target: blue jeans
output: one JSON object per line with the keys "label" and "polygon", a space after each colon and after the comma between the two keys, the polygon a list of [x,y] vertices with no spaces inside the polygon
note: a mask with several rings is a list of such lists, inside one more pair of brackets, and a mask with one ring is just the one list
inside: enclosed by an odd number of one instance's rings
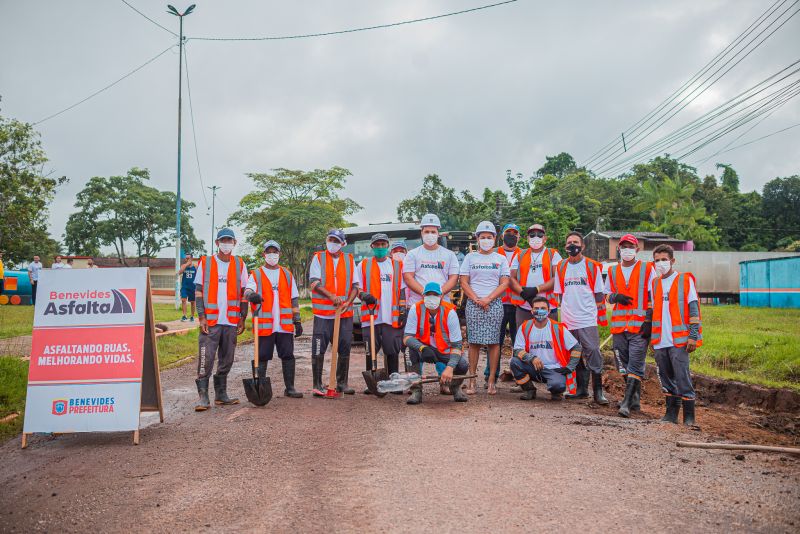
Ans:
{"label": "blue jeans", "polygon": [[552,393],[563,393],[566,389],[566,376],[551,369],[544,368],[540,371],[536,370],[532,363],[523,361],[517,357],[512,357],[511,362],[511,371],[517,383],[525,383],[529,379],[537,382],[546,384],[546,389]]}

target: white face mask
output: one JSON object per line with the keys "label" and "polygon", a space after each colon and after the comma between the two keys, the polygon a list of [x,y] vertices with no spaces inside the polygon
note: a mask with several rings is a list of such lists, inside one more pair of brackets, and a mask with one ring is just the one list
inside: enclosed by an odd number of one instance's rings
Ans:
{"label": "white face mask", "polygon": [[328,251],[329,252],[333,254],[337,253],[342,248],[342,244],[337,242],[326,242],[326,247]]}
{"label": "white face mask", "polygon": [[663,276],[670,271],[671,267],[671,260],[660,260],[655,262],[655,267],[658,274]]}
{"label": "white face mask", "polygon": [[482,251],[488,251],[493,248],[495,243],[494,239],[489,238],[479,239],[479,245]]}
{"label": "white face mask", "polygon": [[629,261],[635,258],[636,254],[636,249],[627,248],[624,248],[620,249],[620,255],[621,259],[625,261]]}
{"label": "white face mask", "polygon": [[235,246],[235,244],[229,243],[220,243],[219,246],[219,250],[224,254],[230,254],[233,250]]}
{"label": "white face mask", "polygon": [[277,253],[268,253],[264,255],[265,261],[268,265],[273,266],[277,265],[279,261],[279,254]]}
{"label": "white face mask", "polygon": [[428,234],[423,234],[422,239],[423,243],[426,245],[431,246],[435,245],[438,241],[438,233],[426,233]]}
{"label": "white face mask", "polygon": [[544,239],[539,237],[530,237],[528,240],[530,247],[534,249],[539,249],[543,244]]}
{"label": "white face mask", "polygon": [[403,261],[406,255],[404,252],[396,252],[392,255],[392,259],[396,261]]}
{"label": "white face mask", "polygon": [[437,309],[440,305],[441,301],[441,297],[436,295],[425,295],[424,298],[424,304],[427,309],[432,311]]}

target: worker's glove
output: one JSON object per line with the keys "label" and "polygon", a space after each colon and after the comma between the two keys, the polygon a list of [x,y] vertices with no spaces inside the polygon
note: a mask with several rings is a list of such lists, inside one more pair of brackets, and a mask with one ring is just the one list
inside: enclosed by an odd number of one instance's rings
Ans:
{"label": "worker's glove", "polygon": [[538,295],[538,287],[525,287],[521,290],[520,295],[524,300],[529,302]]}
{"label": "worker's glove", "polygon": [[408,316],[408,312],[407,308],[403,307],[401,307],[399,311],[399,317],[398,319],[400,327],[405,327],[407,320]]}
{"label": "worker's glove", "polygon": [[303,333],[303,329],[301,321],[293,321],[295,334],[294,337],[298,337],[302,335]]}
{"label": "worker's glove", "polygon": [[263,301],[262,296],[255,292],[251,292],[247,297],[247,300],[251,303],[257,305],[262,303]]}
{"label": "worker's glove", "polygon": [[552,370],[555,371],[555,372],[566,376],[572,372],[572,370],[565,366],[563,366]]}
{"label": "worker's glove", "polygon": [[612,303],[620,304],[626,306],[632,304],[633,300],[631,297],[621,293],[613,293],[608,300]]}
{"label": "worker's glove", "polygon": [[641,337],[647,340],[650,340],[652,333],[652,321],[645,321],[642,325],[640,331]]}
{"label": "worker's glove", "polygon": [[363,302],[367,304],[368,305],[373,306],[377,304],[377,300],[376,297],[371,294],[365,292],[362,297]]}
{"label": "worker's glove", "polygon": [[436,362],[436,352],[432,347],[423,345],[421,348],[420,353],[423,359]]}

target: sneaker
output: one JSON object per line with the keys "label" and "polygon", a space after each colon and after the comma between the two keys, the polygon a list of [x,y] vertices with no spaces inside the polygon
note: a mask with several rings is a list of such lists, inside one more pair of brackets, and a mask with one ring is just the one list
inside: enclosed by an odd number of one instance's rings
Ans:
{"label": "sneaker", "polygon": [[186,322],[188,320],[186,316],[184,316],[186,315],[182,316],[181,321],[182,322]]}
{"label": "sneaker", "polygon": [[191,316],[189,320],[191,321],[189,322],[194,322],[195,320],[194,316]]}

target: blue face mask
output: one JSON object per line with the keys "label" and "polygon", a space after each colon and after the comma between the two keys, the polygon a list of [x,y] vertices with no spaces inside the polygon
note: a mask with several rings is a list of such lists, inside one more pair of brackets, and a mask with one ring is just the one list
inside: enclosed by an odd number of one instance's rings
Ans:
{"label": "blue face mask", "polygon": [[550,312],[546,309],[542,308],[537,308],[539,309],[534,309],[532,312],[534,319],[538,320],[539,321],[543,321],[548,317],[549,313]]}

